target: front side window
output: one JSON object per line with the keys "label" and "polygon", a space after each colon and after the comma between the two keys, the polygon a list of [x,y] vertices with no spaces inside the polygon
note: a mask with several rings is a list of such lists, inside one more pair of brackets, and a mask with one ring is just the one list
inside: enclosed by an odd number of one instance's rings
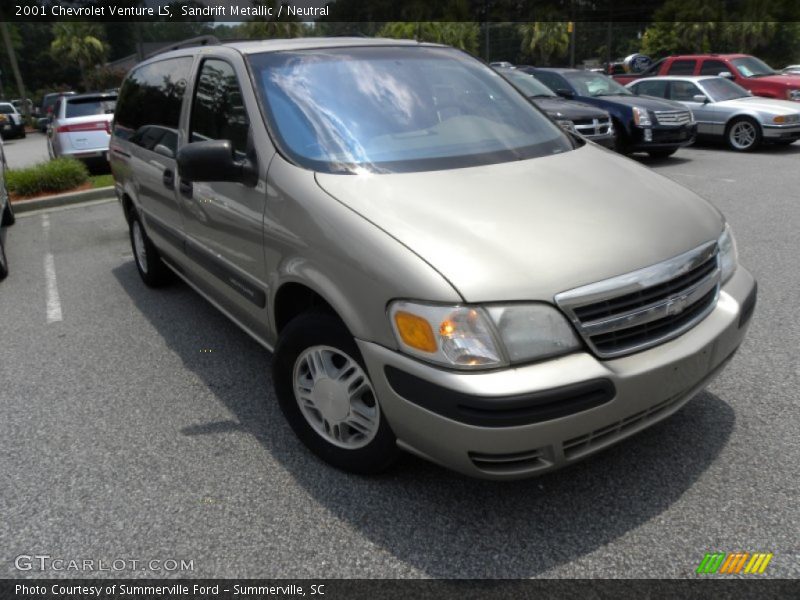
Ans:
{"label": "front side window", "polygon": [[676,101],[687,102],[694,102],[694,95],[702,95],[701,91],[694,83],[685,81],[671,81],[671,99]]}
{"label": "front side window", "polygon": [[722,72],[729,72],[727,65],[723,62],[719,60],[706,60],[702,63],[700,71],[700,75],[707,75],[718,76]]}
{"label": "front side window", "polygon": [[233,67],[227,62],[216,59],[206,59],[203,64],[198,77],[191,115],[190,134],[191,142],[210,140],[230,140],[237,155],[246,155],[249,126],[249,121],[245,107],[241,90]]}
{"label": "front side window", "polygon": [[556,94],[545,85],[539,81],[532,75],[521,71],[506,69],[499,72],[524,93],[527,97],[556,97]]}
{"label": "front side window", "polygon": [[560,75],[554,72],[548,71],[537,71],[531,74],[539,81],[555,92],[562,90],[565,91],[573,91],[568,82]]}
{"label": "front side window", "polygon": [[519,160],[568,151],[574,147],[569,138],[498,74],[464,53],[447,48],[386,46],[342,48],[256,54],[249,59],[270,126],[283,152],[303,167],[324,172],[350,173],[365,170],[373,172],[406,172],[448,169]]}

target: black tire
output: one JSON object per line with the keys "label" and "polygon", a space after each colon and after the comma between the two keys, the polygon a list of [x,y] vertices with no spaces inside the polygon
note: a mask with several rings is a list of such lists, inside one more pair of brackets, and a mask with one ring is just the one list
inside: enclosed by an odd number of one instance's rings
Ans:
{"label": "black tire", "polygon": [[[725,134],[725,140],[729,148],[735,151],[742,152],[750,152],[756,149],[761,145],[763,138],[763,133],[760,124],[752,118],[746,117],[741,117],[732,120],[726,127]],[[752,132],[752,136],[748,136],[748,139],[752,138],[750,142],[744,143],[736,133],[740,128]]]}
{"label": "black tire", "polygon": [[[161,287],[171,282],[174,276],[170,270],[163,262],[157,249],[149,238],[135,209],[132,209],[130,214],[129,235],[135,263],[138,271],[144,283],[150,287]],[[137,251],[137,235],[141,236],[140,242],[141,246]]]}
{"label": "black tire", "polygon": [[658,150],[648,151],[649,157],[656,159],[665,159],[671,156],[677,152],[677,148],[673,149],[667,150]]}
{"label": "black tire", "polygon": [[[4,210],[2,215],[0,217],[0,226],[6,227],[15,224],[15,216],[9,199]],[[6,197],[8,197],[8,193],[6,188]]]}
{"label": "black tire", "polygon": [[[346,448],[335,445],[314,429],[301,410],[294,390],[295,368],[303,363],[299,360],[304,352],[315,347],[328,347],[346,355],[360,366],[372,390],[362,357],[352,336],[342,322],[333,315],[315,311],[300,315],[290,322],[282,332],[274,352],[272,363],[273,382],[280,408],[297,436],[309,449],[324,461],[342,470],[363,475],[377,474],[392,465],[399,453],[395,437],[372,391],[372,399],[376,407],[378,426],[369,442],[358,448]],[[348,410],[352,412],[352,404]]]}
{"label": "black tire", "polygon": [[9,271],[8,267],[8,263],[4,248],[2,237],[0,237],[0,280],[4,280],[7,276]]}
{"label": "black tire", "polygon": [[622,124],[619,121],[615,120],[613,122],[615,135],[614,148],[615,151],[623,155],[629,155],[632,153],[629,142],[624,131]]}

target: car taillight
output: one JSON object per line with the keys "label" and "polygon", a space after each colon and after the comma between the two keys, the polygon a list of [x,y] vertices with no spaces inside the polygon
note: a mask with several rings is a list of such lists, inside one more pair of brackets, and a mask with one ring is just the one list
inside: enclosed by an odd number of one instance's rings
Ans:
{"label": "car taillight", "polygon": [[100,121],[84,123],[62,125],[56,128],[56,133],[67,133],[89,131],[105,130],[110,133],[110,126],[109,122],[104,120],[105,121]]}

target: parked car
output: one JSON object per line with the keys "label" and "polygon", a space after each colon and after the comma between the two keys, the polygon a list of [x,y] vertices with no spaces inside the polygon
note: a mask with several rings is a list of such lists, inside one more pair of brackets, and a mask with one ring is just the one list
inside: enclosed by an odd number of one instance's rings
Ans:
{"label": "parked car", "polygon": [[782,69],[781,72],[785,74],[791,74],[789,75],[798,74],[800,75],[800,65],[791,65]]}
{"label": "parked car", "polygon": [[720,76],[728,78],[758,96],[796,101],[800,101],[800,75],[786,74],[777,72],[760,59],[746,54],[702,54],[673,56],[658,61],[640,75],[630,74],[613,76],[618,82],[626,84],[641,78],[670,75],[683,76],[693,75],[702,76]]}
{"label": "parked car", "polygon": [[[110,150],[116,190],[128,225],[136,269],[146,285],[157,286],[179,276],[274,354],[271,363],[276,400],[299,439],[326,462],[353,472],[372,473],[388,467],[401,448],[471,476],[501,479],[529,476],[571,464],[674,413],[725,366],[743,339],[756,299],[755,279],[738,263],[733,236],[720,211],[693,193],[649,169],[566,133],[484,63],[458,50],[435,44],[362,38],[303,39],[242,42],[169,51],[135,66],[121,86]],[[136,134],[149,126],[179,134],[148,149]]]}
{"label": "parked car", "polygon": [[615,135],[609,112],[584,103],[565,99],[556,94],[532,75],[518,69],[495,68],[502,75],[561,126],[569,131],[573,131],[593,141],[610,148],[615,147]]}
{"label": "parked car", "polygon": [[22,138],[26,137],[24,117],[19,113],[14,105],[8,102],[0,102],[0,135],[3,139]]}
{"label": "parked car", "polygon": [[13,225],[15,221],[15,216],[11,204],[6,182],[6,174],[7,164],[2,142],[0,140],[0,280],[5,279],[9,271],[7,256],[5,252],[5,233],[4,228]]}
{"label": "parked car", "polygon": [[692,111],[697,122],[697,135],[701,136],[722,139],[735,151],[752,151],[765,142],[789,145],[800,138],[800,105],[794,102],[753,96],[750,92],[728,79],[720,77],[698,77],[694,76],[676,77],[667,76],[631,82],[627,87],[636,94],[664,98],[679,102]]}
{"label": "parked car", "polygon": [[64,95],[57,100],[54,110],[54,119],[48,131],[48,147],[51,158],[67,156],[81,160],[89,164],[107,164],[111,125],[118,95],[109,93],[91,93],[76,95]]}
{"label": "parked car", "polygon": [[72,91],[64,91],[45,94],[43,97],[42,103],[40,111],[40,116],[37,120],[37,124],[38,128],[41,133],[46,133],[49,125],[53,117],[53,110],[59,98],[66,95],[75,95],[76,92]]}
{"label": "parked car", "polygon": [[615,147],[620,153],[647,152],[651,157],[664,158],[673,154],[680,148],[694,142],[696,127],[692,113],[680,104],[667,100],[636,96],[630,91],[609,77],[601,74],[573,69],[551,69],[524,67],[524,71],[530,73],[560,96],[581,101],[609,112],[612,118],[616,138]]}

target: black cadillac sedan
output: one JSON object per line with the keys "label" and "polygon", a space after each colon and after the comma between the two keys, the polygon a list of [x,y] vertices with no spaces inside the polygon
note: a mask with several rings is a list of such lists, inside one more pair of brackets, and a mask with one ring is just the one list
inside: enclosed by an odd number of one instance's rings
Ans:
{"label": "black cadillac sedan", "polygon": [[679,103],[653,97],[635,95],[629,90],[607,76],[594,72],[571,69],[521,67],[520,70],[532,75],[561,97],[578,100],[610,112],[616,134],[616,148],[620,153],[647,152],[652,156],[662,158],[672,155],[678,148],[689,145],[694,142],[697,126],[691,111]]}

